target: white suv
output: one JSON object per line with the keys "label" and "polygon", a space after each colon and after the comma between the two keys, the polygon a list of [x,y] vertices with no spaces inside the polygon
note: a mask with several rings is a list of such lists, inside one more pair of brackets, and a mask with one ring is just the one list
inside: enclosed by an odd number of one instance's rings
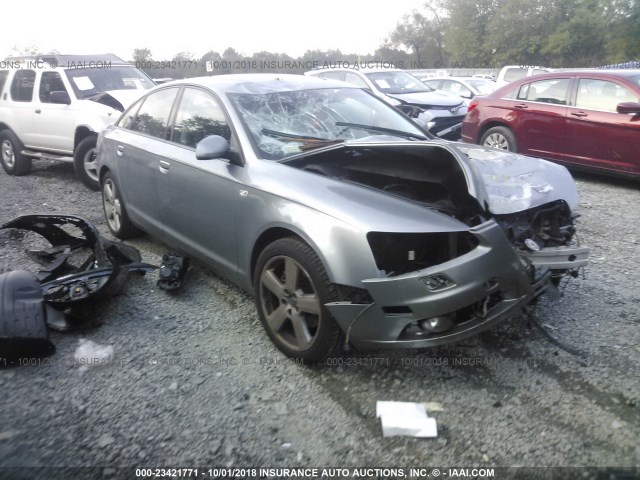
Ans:
{"label": "white suv", "polygon": [[116,121],[125,108],[155,84],[146,74],[114,55],[44,55],[8,58],[0,64],[0,164],[9,175],[25,175],[31,172],[32,159],[46,159],[73,162],[75,171],[84,184],[95,190],[99,189],[95,158],[96,136],[104,127]]}

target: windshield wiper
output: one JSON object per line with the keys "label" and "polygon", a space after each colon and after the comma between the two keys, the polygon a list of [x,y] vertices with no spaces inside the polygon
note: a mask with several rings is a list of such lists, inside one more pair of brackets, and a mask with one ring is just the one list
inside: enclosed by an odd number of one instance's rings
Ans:
{"label": "windshield wiper", "polygon": [[336,122],[336,126],[351,128],[358,128],[371,131],[376,132],[384,133],[401,137],[401,138],[412,139],[425,140],[428,138],[425,136],[411,133],[398,130],[375,126],[369,125],[351,123],[343,122]]}
{"label": "windshield wiper", "polygon": [[262,129],[262,133],[268,136],[301,142],[300,151],[306,151],[345,142],[343,139],[324,139],[322,138],[304,135],[294,134],[267,129]]}

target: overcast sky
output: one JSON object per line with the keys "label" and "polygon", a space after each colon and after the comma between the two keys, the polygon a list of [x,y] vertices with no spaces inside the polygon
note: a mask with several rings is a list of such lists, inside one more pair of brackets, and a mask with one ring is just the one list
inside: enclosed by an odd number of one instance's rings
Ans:
{"label": "overcast sky", "polygon": [[344,53],[370,54],[374,52],[404,15],[423,5],[426,0],[402,0],[380,3],[362,0],[335,0],[305,1],[282,0],[262,1],[249,0],[203,1],[188,0],[166,1],[108,0],[104,2],[70,1],[55,2],[40,0],[8,0],[3,5],[3,21],[0,30],[0,58],[10,55],[15,44],[20,50],[34,44],[43,54],[53,49],[68,54],[112,53],[129,60],[135,48],[150,48],[154,59],[171,59],[177,52],[186,51],[193,53],[197,59],[211,49],[221,53],[228,47],[232,47],[242,54],[249,55],[262,50],[298,56],[309,50],[339,49]]}

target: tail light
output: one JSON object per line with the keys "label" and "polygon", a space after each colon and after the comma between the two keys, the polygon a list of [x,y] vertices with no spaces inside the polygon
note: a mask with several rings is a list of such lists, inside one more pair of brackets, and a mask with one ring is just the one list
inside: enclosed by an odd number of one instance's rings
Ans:
{"label": "tail light", "polygon": [[473,99],[468,106],[467,113],[470,112],[478,106],[479,102],[477,99]]}

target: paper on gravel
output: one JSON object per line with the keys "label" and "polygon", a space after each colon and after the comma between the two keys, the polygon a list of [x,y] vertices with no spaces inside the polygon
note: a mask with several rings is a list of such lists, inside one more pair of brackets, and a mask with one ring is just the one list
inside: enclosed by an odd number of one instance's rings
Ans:
{"label": "paper on gravel", "polygon": [[420,438],[426,438],[437,437],[437,426],[435,418],[428,417],[423,403],[385,401],[377,401],[376,406],[376,416],[381,419],[383,434],[384,437],[397,436],[410,436]]}
{"label": "paper on gravel", "polygon": [[79,341],[79,345],[74,354],[74,359],[76,363],[81,365],[81,370],[85,370],[90,366],[96,366],[110,362],[113,358],[114,352],[113,345],[104,346],[100,345],[90,340],[80,339]]}

